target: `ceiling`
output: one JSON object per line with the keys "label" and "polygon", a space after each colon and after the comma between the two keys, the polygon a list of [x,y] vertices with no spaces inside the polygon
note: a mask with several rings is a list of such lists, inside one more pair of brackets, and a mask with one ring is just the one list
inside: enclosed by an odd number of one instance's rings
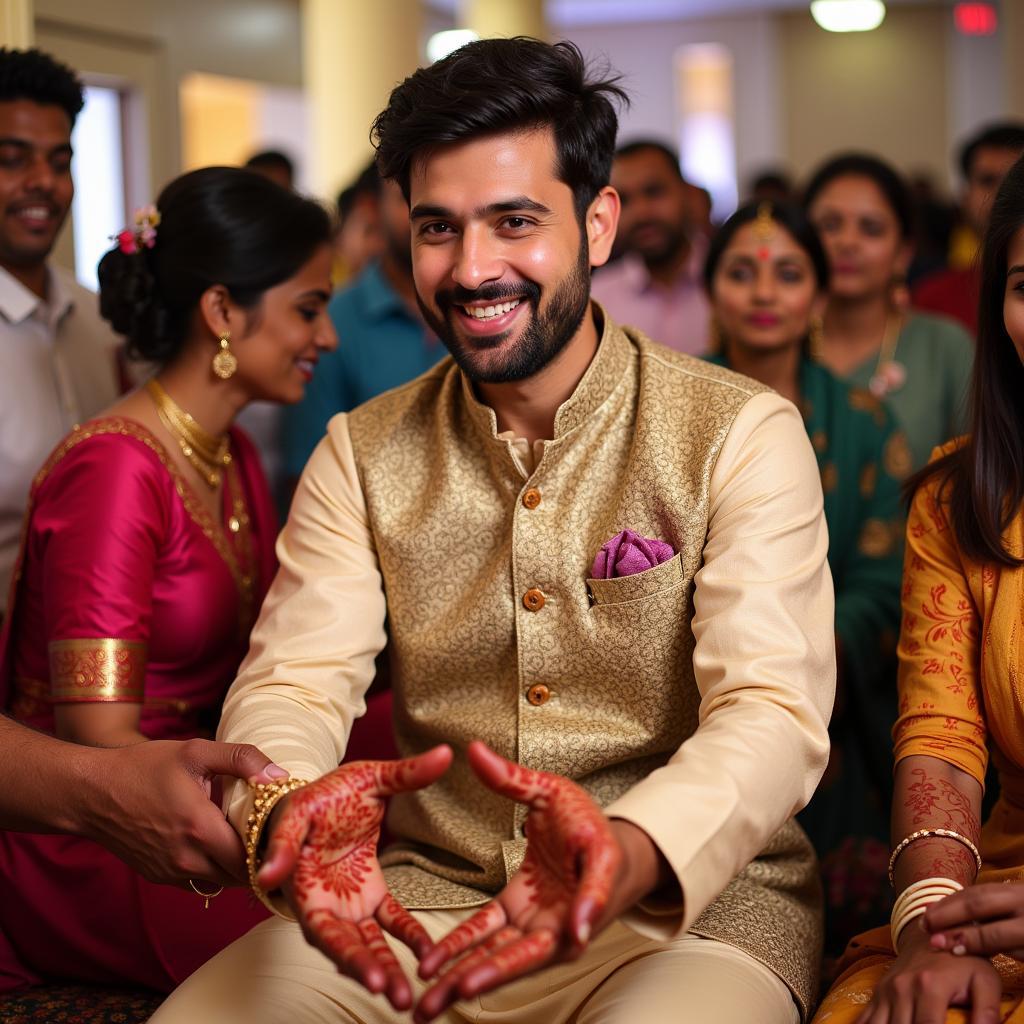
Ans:
{"label": "ceiling", "polygon": [[[720,16],[733,16],[764,11],[808,8],[808,0],[547,0],[547,13],[550,24],[557,28],[581,25],[649,21],[663,21]],[[461,0],[428,0],[430,6],[456,19]],[[925,5],[952,6],[953,0],[886,0],[890,5],[899,6],[914,4]]]}

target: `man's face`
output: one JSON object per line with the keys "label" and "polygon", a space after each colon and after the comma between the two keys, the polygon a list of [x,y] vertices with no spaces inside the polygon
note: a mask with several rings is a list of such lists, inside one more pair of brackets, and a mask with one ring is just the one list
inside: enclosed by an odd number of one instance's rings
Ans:
{"label": "man's face", "polygon": [[689,228],[692,221],[689,188],[662,152],[652,149],[643,149],[626,156],[616,157],[612,172],[612,184],[621,197],[622,209],[618,240],[625,251],[635,251],[648,263],[654,265],[671,263],[687,245]]}
{"label": "man's face", "polygon": [[[570,187],[556,177],[556,151],[550,128],[495,135],[442,146],[413,162],[410,186],[414,283],[424,316],[466,374],[475,381],[498,382],[526,379],[544,368],[574,337],[588,309],[591,260],[586,236],[581,232]],[[595,262],[607,258],[603,242]]]}
{"label": "man's face", "polygon": [[986,230],[990,211],[996,193],[1006,174],[1021,154],[1020,150],[986,146],[976,150],[971,160],[970,171],[963,199],[963,212],[968,222],[980,238]]}
{"label": "man's face", "polygon": [[71,174],[70,122],[66,113],[58,106],[37,104],[29,100],[0,101],[0,265],[28,267],[44,262],[69,211],[74,192]]}

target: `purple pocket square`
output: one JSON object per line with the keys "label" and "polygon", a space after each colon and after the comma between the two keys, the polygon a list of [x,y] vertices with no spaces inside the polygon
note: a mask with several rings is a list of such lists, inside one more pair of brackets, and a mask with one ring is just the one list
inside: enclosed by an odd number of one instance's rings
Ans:
{"label": "purple pocket square", "polygon": [[592,579],[605,579],[628,576],[648,570],[672,558],[676,554],[671,545],[658,539],[643,537],[632,530],[626,529],[609,540],[602,546],[594,561],[591,575]]}

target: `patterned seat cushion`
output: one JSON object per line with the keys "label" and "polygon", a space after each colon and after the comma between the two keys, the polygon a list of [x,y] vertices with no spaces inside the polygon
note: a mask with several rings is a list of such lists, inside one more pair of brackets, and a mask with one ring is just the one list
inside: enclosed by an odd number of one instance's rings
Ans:
{"label": "patterned seat cushion", "polygon": [[4,1024],[139,1024],[148,1020],[163,1000],[162,994],[146,990],[123,989],[67,984],[45,984],[0,997],[0,1021]]}

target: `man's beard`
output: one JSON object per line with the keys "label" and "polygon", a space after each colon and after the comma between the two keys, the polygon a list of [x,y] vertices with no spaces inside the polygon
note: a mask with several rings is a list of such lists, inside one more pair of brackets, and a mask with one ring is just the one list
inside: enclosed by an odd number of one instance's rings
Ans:
{"label": "man's beard", "polygon": [[[576,264],[559,285],[544,313],[539,312],[541,289],[535,282],[527,280],[513,284],[491,283],[472,291],[458,286],[434,294],[440,317],[417,296],[423,316],[448,349],[457,364],[470,380],[487,383],[504,383],[526,379],[537,373],[557,357],[576,334],[588,309],[590,298],[589,248],[584,240]],[[484,301],[491,304],[518,298],[531,306],[530,321],[512,350],[502,361],[483,366],[477,352],[458,337],[452,323],[455,305]],[[481,349],[497,348],[507,336],[503,332],[490,339],[477,339]]]}

